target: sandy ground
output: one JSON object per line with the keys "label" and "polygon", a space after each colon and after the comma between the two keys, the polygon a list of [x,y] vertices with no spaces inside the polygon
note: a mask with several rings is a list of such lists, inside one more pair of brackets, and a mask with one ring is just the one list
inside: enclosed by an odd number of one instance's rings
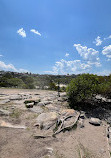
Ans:
{"label": "sandy ground", "polygon": [[[0,127],[0,158],[54,158],[109,158],[108,144],[106,134],[106,130],[107,126],[104,120],[101,126],[94,126],[90,124],[89,125],[88,118],[85,119],[84,123],[85,127],[83,128],[78,127],[74,130],[70,131],[66,131],[65,133],[62,132],[55,137],[51,137],[43,139],[34,139],[33,135],[40,134],[43,132],[35,127],[34,128],[35,121],[38,115],[38,114],[32,112],[27,110],[22,100],[19,101],[6,103],[5,105],[0,104],[0,108],[4,109],[8,109],[10,111],[14,109],[18,111],[15,114],[15,116],[2,116],[0,117],[0,121],[3,120],[10,123],[14,125],[20,125],[28,127],[25,129],[17,129],[4,127]],[[1,97],[4,94],[8,95],[21,93],[30,94],[34,98],[38,98],[38,96],[42,98],[46,97],[48,95],[55,95],[58,93],[50,91],[30,90],[5,89],[0,89],[0,93]]]}

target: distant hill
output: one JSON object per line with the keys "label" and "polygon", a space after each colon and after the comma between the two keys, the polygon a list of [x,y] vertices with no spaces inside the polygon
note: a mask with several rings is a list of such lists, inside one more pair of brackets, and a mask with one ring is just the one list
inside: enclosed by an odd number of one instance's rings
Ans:
{"label": "distant hill", "polygon": [[56,86],[58,82],[62,85],[66,85],[69,84],[70,81],[78,75],[73,74],[71,75],[57,75],[41,74],[43,75],[38,74],[28,73],[29,72],[25,73],[22,73],[6,71],[0,71],[0,87],[6,87],[23,88],[27,88],[34,89],[32,88],[47,89],[55,89],[54,86]]}

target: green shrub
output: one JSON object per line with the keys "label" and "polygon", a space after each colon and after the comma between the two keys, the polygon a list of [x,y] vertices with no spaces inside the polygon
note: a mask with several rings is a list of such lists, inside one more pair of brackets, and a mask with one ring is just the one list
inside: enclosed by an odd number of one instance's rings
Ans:
{"label": "green shrub", "polygon": [[91,99],[94,93],[95,95],[97,92],[97,87],[99,82],[98,81],[98,77],[96,75],[90,74],[83,74],[79,76],[71,81],[66,90],[67,92],[69,103],[72,108],[79,103],[83,103],[83,104],[87,102],[87,100]]}
{"label": "green shrub", "polygon": [[57,88],[56,84],[52,81],[50,81],[49,85],[49,89],[52,90],[57,90]]}

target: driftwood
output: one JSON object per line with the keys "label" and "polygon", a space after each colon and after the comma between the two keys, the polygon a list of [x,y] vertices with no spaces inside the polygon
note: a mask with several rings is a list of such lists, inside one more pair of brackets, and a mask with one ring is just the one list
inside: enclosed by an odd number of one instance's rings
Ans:
{"label": "driftwood", "polygon": [[[58,124],[61,123],[59,128],[58,128],[56,132],[54,132],[53,136],[54,136],[64,130],[70,129],[74,127],[74,126],[77,122],[79,118],[80,114],[79,112],[76,117],[74,115],[70,115],[60,119],[58,122]],[[64,123],[68,118],[72,118],[70,117],[74,117],[74,121],[71,125],[65,126],[64,127]]]}

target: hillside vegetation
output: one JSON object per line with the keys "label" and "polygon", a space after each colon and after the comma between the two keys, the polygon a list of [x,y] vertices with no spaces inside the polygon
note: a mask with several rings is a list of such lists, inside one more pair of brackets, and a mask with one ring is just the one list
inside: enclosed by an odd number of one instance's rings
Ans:
{"label": "hillside vegetation", "polygon": [[63,85],[65,85],[69,84],[72,79],[76,77],[76,75],[43,75],[28,73],[24,73],[10,72],[0,71],[0,87],[6,87],[15,88],[19,88],[34,89],[34,88],[39,89],[46,89],[57,90],[57,86],[58,82]]}

